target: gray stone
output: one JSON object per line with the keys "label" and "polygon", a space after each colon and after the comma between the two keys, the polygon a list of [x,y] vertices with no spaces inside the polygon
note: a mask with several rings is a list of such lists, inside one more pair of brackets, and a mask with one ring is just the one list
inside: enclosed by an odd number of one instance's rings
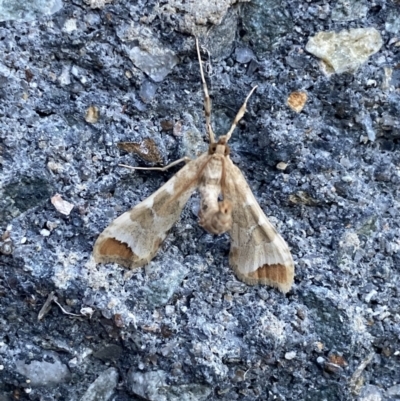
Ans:
{"label": "gray stone", "polygon": [[396,397],[396,399],[399,399],[400,397],[400,384],[398,384],[393,386],[392,386],[387,389],[386,391],[386,395],[389,397]]}
{"label": "gray stone", "polygon": [[[44,360],[40,361],[36,360],[32,360],[28,363],[24,360],[20,359],[15,362],[16,370],[19,373],[27,377],[30,381],[30,385],[34,387],[37,386],[53,386],[66,381],[69,378],[70,374],[68,367],[60,361],[60,359],[56,353],[51,351],[46,351],[42,354]],[[52,360],[51,362],[47,361],[48,357]]]}
{"label": "gray stone", "polygon": [[128,374],[127,379],[127,383],[133,393],[142,397],[150,401],[206,401],[211,392],[211,388],[209,386],[197,384],[173,385],[171,386],[166,384],[167,380],[167,373],[161,370],[149,372],[145,372],[135,371],[131,369]]}
{"label": "gray stone", "polygon": [[306,50],[324,61],[327,72],[333,73],[354,72],[360,66],[367,61],[369,57],[379,51],[383,43],[380,33],[375,28],[354,28],[356,29],[344,30],[338,33],[334,32],[320,32],[310,39],[306,46]]}
{"label": "gray stone", "polygon": [[335,349],[341,351],[345,350],[347,346],[351,343],[351,328],[345,314],[332,299],[328,291],[322,288],[311,288],[304,297],[303,301],[307,306],[313,315],[312,321],[313,320],[318,337],[325,346],[329,349]]}
{"label": "gray stone", "polygon": [[144,103],[150,103],[154,97],[156,93],[157,89],[158,86],[154,83],[150,81],[147,80],[142,83],[139,93],[139,95],[141,99]]}
{"label": "gray stone", "polygon": [[53,193],[53,189],[49,182],[43,177],[36,177],[25,175],[16,177],[12,179],[7,183],[1,182],[6,177],[4,174],[0,180],[0,223],[6,222],[35,207],[41,205],[45,202],[48,201]]}
{"label": "gray stone", "polygon": [[81,399],[81,401],[108,401],[112,396],[118,383],[118,379],[119,375],[117,369],[113,368],[109,368],[100,374],[97,378],[89,387]]}
{"label": "gray stone", "polygon": [[61,0],[33,0],[28,2],[16,0],[0,0],[0,21],[14,20],[23,21],[32,21],[39,18],[44,15],[49,15],[53,14],[57,12],[61,9],[63,4]]}
{"label": "gray stone", "polygon": [[148,285],[143,287],[145,302],[149,309],[153,309],[167,304],[170,299],[188,272],[188,269],[178,261],[172,259],[166,258],[163,262],[163,266],[160,266],[157,262],[153,262],[148,268],[149,273],[153,274],[158,271],[159,273],[157,274],[160,278],[148,283]]}
{"label": "gray stone", "polygon": [[244,29],[246,30],[246,34],[243,38],[244,41],[249,41],[251,38],[256,54],[260,55],[278,46],[283,37],[293,29],[293,20],[290,14],[281,3],[274,0],[254,0],[249,4],[244,6],[244,10],[242,20]]}
{"label": "gray stone", "polygon": [[370,142],[374,142],[376,138],[376,134],[373,128],[373,123],[370,114],[367,112],[363,112],[355,118],[358,123],[364,127],[365,132],[367,135],[368,139]]}
{"label": "gray stone", "polygon": [[111,344],[104,347],[103,347],[94,353],[93,356],[104,361],[115,361],[119,359],[120,358],[123,351],[121,347],[115,344]]}
{"label": "gray stone", "polygon": [[172,70],[179,60],[173,51],[167,48],[156,38],[151,29],[136,23],[132,23],[119,26],[117,32],[120,39],[124,42],[123,49],[136,67],[143,71],[155,82],[161,82]]}
{"label": "gray stone", "polygon": [[235,50],[235,55],[236,61],[238,61],[240,63],[245,64],[249,62],[253,59],[255,58],[254,52],[250,49],[246,47],[237,47]]}
{"label": "gray stone", "polygon": [[191,158],[195,158],[200,152],[204,152],[206,149],[204,142],[202,140],[203,136],[202,131],[200,127],[200,115],[193,115],[186,111],[183,111],[182,114],[183,120],[182,131],[182,142],[183,154],[184,154]]}
{"label": "gray stone", "polygon": [[168,75],[179,60],[171,50],[157,48],[152,47],[143,51],[140,47],[124,45],[124,48],[127,54],[137,68],[141,69],[144,72],[152,79],[156,82],[161,82]]}
{"label": "gray stone", "polygon": [[396,34],[400,33],[400,14],[397,9],[393,9],[389,14],[386,21],[385,26],[386,31],[392,33]]}
{"label": "gray stone", "polygon": [[374,385],[367,385],[362,388],[358,401],[380,401],[384,400],[382,390],[378,387]]}
{"label": "gray stone", "polygon": [[231,7],[235,4],[250,1],[248,0],[220,0],[216,1],[212,0],[170,0],[164,3],[158,3],[154,10],[160,17],[166,19],[171,24],[176,25],[180,32],[189,33],[194,36],[199,36],[207,33],[209,25],[220,25],[229,9]]}
{"label": "gray stone", "polygon": [[155,401],[157,400],[164,401],[159,398],[159,389],[166,386],[166,372],[161,370],[148,372],[142,372],[131,369],[128,373],[127,379],[127,383],[130,389],[133,393],[151,401]]}
{"label": "gray stone", "polygon": [[368,6],[366,5],[364,0],[339,0],[334,7],[331,14],[332,20],[337,21],[351,21],[363,18],[367,15],[368,10]]}
{"label": "gray stone", "polygon": [[204,42],[204,46],[207,50],[209,54],[212,58],[217,60],[226,58],[230,56],[232,51],[233,43],[235,39],[237,29],[238,19],[238,12],[234,9],[230,9],[226,14],[220,24],[216,25],[202,38],[202,42]]}

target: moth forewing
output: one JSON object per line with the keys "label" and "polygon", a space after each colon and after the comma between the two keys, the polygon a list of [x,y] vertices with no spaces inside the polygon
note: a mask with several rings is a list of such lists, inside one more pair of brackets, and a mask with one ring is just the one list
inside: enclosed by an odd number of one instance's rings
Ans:
{"label": "moth forewing", "polygon": [[130,210],[126,212],[113,221],[100,235],[94,245],[93,253],[96,263],[117,263],[129,268],[139,267],[145,265],[155,256],[160,245],[166,237],[168,232],[178,219],[183,208],[191,195],[198,185],[199,172],[209,156],[205,153],[196,159],[189,162],[165,184],[149,197]]}
{"label": "moth forewing", "polygon": [[290,290],[294,279],[294,263],[288,246],[269,221],[260,207],[240,170],[227,157],[226,166],[226,196],[232,204],[232,227],[229,232],[231,239],[231,248],[229,258],[230,264],[238,278],[248,284],[264,284],[273,286],[285,293]]}

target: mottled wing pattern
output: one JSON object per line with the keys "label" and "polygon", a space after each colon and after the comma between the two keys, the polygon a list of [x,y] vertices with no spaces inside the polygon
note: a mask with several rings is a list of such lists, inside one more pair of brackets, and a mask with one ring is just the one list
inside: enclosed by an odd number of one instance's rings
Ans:
{"label": "mottled wing pattern", "polygon": [[229,258],[230,264],[238,278],[248,284],[266,284],[277,288],[285,293],[290,290],[294,279],[294,263],[288,246],[267,218],[260,207],[240,170],[233,163],[227,156],[226,161],[226,196],[233,204],[232,217],[233,223],[230,231],[231,241],[231,246]]}
{"label": "mottled wing pattern", "polygon": [[183,208],[191,195],[198,185],[199,173],[209,157],[206,153],[196,159],[189,162],[165,184],[149,197],[130,210],[126,212],[113,221],[100,235],[95,243],[93,253],[96,263],[117,263],[129,268],[134,268],[142,266],[149,262],[155,255],[160,245],[166,237],[169,231],[179,217]]}

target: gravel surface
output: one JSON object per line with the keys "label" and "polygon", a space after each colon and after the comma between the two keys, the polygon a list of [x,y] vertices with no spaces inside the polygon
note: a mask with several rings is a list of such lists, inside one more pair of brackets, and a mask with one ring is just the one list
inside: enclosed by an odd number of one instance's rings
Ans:
{"label": "gravel surface", "polygon": [[[0,400],[74,401],[321,400],[400,400],[400,6],[398,0],[299,1],[125,0],[38,0],[27,2],[0,0]],[[197,223],[198,195],[192,197],[152,263],[130,272],[117,265],[95,265],[91,255],[94,240],[113,219],[157,190],[179,167],[164,172],[127,170],[118,163],[144,167],[165,165],[184,156],[195,157],[207,148],[202,90],[193,35],[200,38],[208,86],[213,99],[212,118],[215,132],[224,134],[252,86],[259,85],[230,143],[232,160],[241,168],[263,210],[291,247],[296,269],[295,285],[287,295],[265,286],[249,286],[237,280],[228,264],[229,237],[208,235]]]}

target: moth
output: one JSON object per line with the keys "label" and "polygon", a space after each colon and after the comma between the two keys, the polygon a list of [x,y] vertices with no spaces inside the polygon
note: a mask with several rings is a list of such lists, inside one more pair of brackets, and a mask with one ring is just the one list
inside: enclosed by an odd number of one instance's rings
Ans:
{"label": "moth", "polygon": [[209,150],[194,160],[186,158],[178,160],[163,168],[148,168],[155,170],[164,170],[183,161],[188,162],[175,175],[153,194],[130,210],[115,219],[100,235],[94,245],[93,254],[96,263],[117,263],[128,268],[136,268],[144,265],[153,259],[169,231],[178,219],[183,208],[194,191],[198,189],[201,197],[199,213],[199,225],[212,234],[218,235],[228,232],[231,239],[229,262],[237,277],[249,285],[262,284],[273,286],[285,293],[289,291],[294,279],[294,263],[288,246],[265,215],[260,207],[240,170],[230,159],[228,142],[238,123],[245,114],[248,100],[256,88],[252,88],[238,112],[228,132],[216,141],[211,124],[211,102],[203,70],[198,41],[196,38],[196,44],[204,95],[204,104],[207,134],[209,139]]}

